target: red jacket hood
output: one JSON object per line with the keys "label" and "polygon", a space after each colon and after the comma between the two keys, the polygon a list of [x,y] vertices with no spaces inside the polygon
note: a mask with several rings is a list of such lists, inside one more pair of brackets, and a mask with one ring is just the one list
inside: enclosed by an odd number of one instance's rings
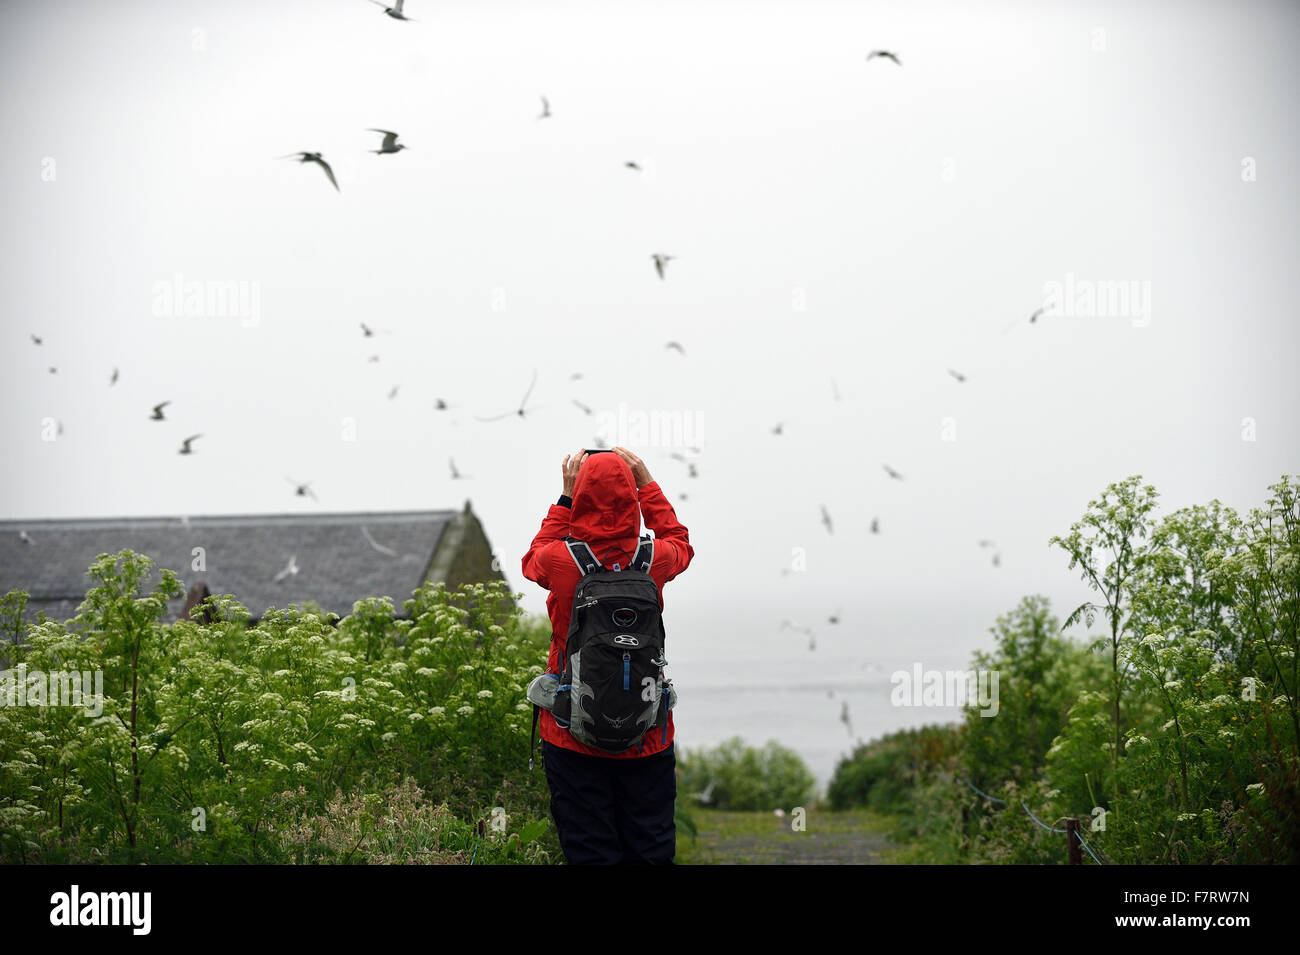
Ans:
{"label": "red jacket hood", "polygon": [[[570,535],[587,543],[617,543],[625,547],[639,536],[641,520],[638,492],[630,466],[614,452],[589,455],[579,470],[572,498]],[[597,558],[604,560],[601,551],[593,546]]]}

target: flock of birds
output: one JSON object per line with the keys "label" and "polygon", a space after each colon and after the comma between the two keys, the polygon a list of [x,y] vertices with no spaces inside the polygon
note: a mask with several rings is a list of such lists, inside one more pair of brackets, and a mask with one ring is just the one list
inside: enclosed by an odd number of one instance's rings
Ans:
{"label": "flock of birds", "polygon": [[[513,418],[524,419],[537,408],[529,404],[539,377],[536,370],[517,405],[494,415],[473,415],[478,422],[490,423]],[[335,191],[341,193],[341,187],[334,170],[320,150],[301,150],[278,158],[318,167]],[[410,149],[397,131],[370,127],[366,131],[380,136],[377,147],[368,151],[378,156],[393,156]],[[676,450],[669,457],[684,465],[687,480],[700,479],[699,448],[689,448],[690,456]],[[656,278],[666,282],[669,265],[678,256],[656,251],[649,256]],[[285,476],[294,496],[320,502],[312,482]],[[392,5],[376,0],[369,0],[382,8],[385,15],[396,21],[415,22],[405,14],[405,0],[393,0]],[[809,651],[816,650],[816,630],[787,618],[780,628],[807,636]],[[901,58],[893,51],[880,49],[868,52],[866,62],[881,61],[902,68]],[[273,579],[277,584],[301,573],[301,568],[294,553]],[[995,541],[984,539],[977,542],[979,548],[990,551],[992,567],[1000,567],[1001,555]],[[177,454],[189,456],[195,454],[194,443],[205,436],[200,432],[183,438]],[[154,406],[148,420],[155,422],[172,421],[164,412],[173,402],[165,399]],[[835,532],[834,520],[826,504],[820,506],[820,521],[829,535]],[[359,324],[363,340],[392,333],[386,329],[377,329],[363,322]],[[680,341],[667,341],[663,348],[685,360],[688,351]],[[363,528],[367,543],[378,552],[396,557],[396,552],[379,543]],[[538,122],[555,117],[549,99],[543,94]],[[447,460],[452,481],[471,478],[459,469],[453,457]],[[950,367],[946,373],[960,386],[970,381],[966,373]],[[904,481],[904,475],[888,463],[881,464],[889,480]],[[571,404],[587,417],[595,415],[591,406],[574,397]],[[773,437],[782,438],[789,422],[780,420],[769,428]],[[457,407],[439,396],[433,408],[443,413]],[[853,736],[847,702],[843,703],[840,719]],[[883,533],[879,514],[871,519],[870,532],[875,535]],[[1046,310],[1041,307],[1029,314],[1028,325],[1036,324]],[[642,166],[632,159],[623,162],[623,167],[640,174]],[[843,616],[839,610],[827,617],[827,625],[839,625]],[[114,367],[108,381],[110,388],[119,382],[119,369]],[[30,337],[34,346],[43,347],[44,339],[33,332]],[[401,385],[394,385],[388,393],[389,400],[396,400]],[[834,401],[842,400],[835,381],[830,382]],[[25,530],[19,535],[24,544],[36,543]],[[605,448],[602,438],[595,437],[592,447]],[[695,796],[707,802],[711,788]],[[373,353],[367,361],[377,364],[381,356]],[[1025,319],[1017,319],[1006,331],[1024,323]],[[573,373],[569,381],[582,379],[581,373]],[[49,366],[48,373],[57,374],[57,367]],[[782,574],[790,574],[790,568],[784,568]],[[688,499],[686,492],[678,497]]]}

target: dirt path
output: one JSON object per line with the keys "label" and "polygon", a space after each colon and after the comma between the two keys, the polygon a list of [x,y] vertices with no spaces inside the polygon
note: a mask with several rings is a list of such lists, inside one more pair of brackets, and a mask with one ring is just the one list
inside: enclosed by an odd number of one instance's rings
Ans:
{"label": "dirt path", "polygon": [[680,833],[678,840],[678,862],[688,864],[880,864],[886,861],[881,855],[894,845],[883,829],[880,818],[864,812],[807,812],[804,831],[793,830],[791,815],[781,818],[768,813],[697,811],[692,813],[699,831],[695,841]]}

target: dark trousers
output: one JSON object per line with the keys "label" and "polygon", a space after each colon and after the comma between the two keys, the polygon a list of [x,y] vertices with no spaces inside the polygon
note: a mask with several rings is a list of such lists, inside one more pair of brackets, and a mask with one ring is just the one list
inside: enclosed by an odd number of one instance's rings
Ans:
{"label": "dark trousers", "polygon": [[569,864],[671,864],[675,853],[675,746],[649,757],[626,759],[604,758],[571,751],[543,741],[544,766],[551,795],[550,806],[564,853]]}

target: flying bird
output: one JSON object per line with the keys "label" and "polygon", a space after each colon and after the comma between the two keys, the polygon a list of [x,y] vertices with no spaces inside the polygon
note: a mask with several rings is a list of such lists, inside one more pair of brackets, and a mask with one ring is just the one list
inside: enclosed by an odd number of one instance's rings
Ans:
{"label": "flying bird", "polygon": [[949,375],[956,379],[959,383],[963,383],[967,380],[965,375],[953,369],[948,370]]}
{"label": "flying bird", "polygon": [[832,379],[831,383],[833,398],[837,403],[843,399],[835,381]]}
{"label": "flying bird", "polygon": [[170,400],[161,403],[153,407],[153,412],[150,419],[151,420],[161,421],[166,419],[163,413],[163,408],[170,404]]}
{"label": "flying bird", "polygon": [[378,132],[383,134],[383,138],[380,149],[370,151],[377,154],[393,154],[409,147],[396,142],[399,134],[395,132],[380,129],[370,128],[368,131]]}
{"label": "flying bird", "polygon": [[296,554],[290,557],[288,563],[285,568],[274,577],[273,582],[278,583],[290,576],[297,575],[300,569],[296,562]]}
{"label": "flying bird", "polygon": [[377,354],[369,357],[368,359],[368,363],[378,363],[381,357]]}
{"label": "flying bird", "polygon": [[640,171],[641,167],[636,162],[632,161],[626,161],[624,164],[625,167],[635,170]]}
{"label": "flying bird", "polygon": [[676,341],[671,341],[665,344],[665,350],[674,350],[680,353],[684,358],[685,354],[684,346]]}
{"label": "flying bird", "polygon": [[822,523],[825,525],[828,532],[833,534],[833,526],[831,517],[825,505],[821,505],[821,511]]}
{"label": "flying bird", "polygon": [[298,482],[286,476],[286,480],[295,487],[295,495],[298,496],[310,497],[314,500],[319,500],[317,496],[310,486],[311,482]]}
{"label": "flying bird", "polygon": [[34,544],[34,541],[26,531],[23,530],[19,532],[19,538],[24,544],[29,545]]}
{"label": "flying bird", "polygon": [[444,399],[438,398],[435,404],[435,410],[442,411],[447,410],[449,406]]}
{"label": "flying bird", "polygon": [[996,568],[1000,567],[1000,553],[994,553],[992,560],[992,567]]}
{"label": "flying bird", "polygon": [[569,380],[573,381],[580,380],[584,375],[580,372],[576,372],[571,374]]}
{"label": "flying bird", "polygon": [[362,526],[361,530],[363,535],[372,548],[377,551],[388,556],[394,557],[398,556],[397,552],[385,546],[381,545],[375,540],[366,527]]}
{"label": "flying bird", "polygon": [[576,399],[573,399],[573,404],[583,411],[586,415],[591,416],[593,413],[592,409]]}
{"label": "flying bird", "polygon": [[895,53],[883,50],[873,50],[867,55],[866,60],[870,61],[874,58],[880,57],[890,60],[901,67],[901,61]]}
{"label": "flying bird", "polygon": [[202,434],[197,434],[183,439],[183,446],[177,453],[184,455],[189,455],[193,453],[191,446],[192,442],[203,436]]}
{"label": "flying bird", "polygon": [[851,726],[849,710],[847,701],[843,701],[842,706],[841,713],[839,718],[846,726],[849,736],[852,737],[853,735]]}
{"label": "flying bird", "polygon": [[540,96],[543,107],[543,112],[536,118],[539,120],[551,117],[552,114],[550,108],[548,99],[544,96]]}
{"label": "flying bird", "polygon": [[1045,313],[1047,307],[1043,306],[1034,311],[1029,318],[1029,323],[1036,323],[1037,319]]}
{"label": "flying bird", "polygon": [[882,466],[891,479],[904,480],[903,476],[887,464]]}
{"label": "flying bird", "polygon": [[32,332],[30,336],[35,345],[39,346],[43,344],[43,339],[39,337]]}
{"label": "flying bird", "polygon": [[771,429],[772,434],[779,436],[783,434],[783,432],[786,422],[779,422],[775,425]]}
{"label": "flying bird", "polygon": [[389,7],[379,0],[372,0],[370,1],[384,8],[384,12],[392,19],[413,22],[410,18],[406,17],[403,12],[404,0],[394,0],[395,6]]}
{"label": "flying bird", "polygon": [[698,471],[694,463],[688,463],[688,478],[698,478]]}
{"label": "flying bird", "polygon": [[374,330],[370,328],[363,322],[359,324],[363,332],[364,337],[373,337],[374,333]]}
{"label": "flying bird", "polygon": [[677,256],[660,253],[656,253],[651,256],[657,273],[662,281],[665,277],[665,272],[668,262]]}
{"label": "flying bird", "polygon": [[879,534],[880,532],[879,521],[878,517],[873,517],[870,529],[872,534]]}
{"label": "flying bird", "polygon": [[454,480],[464,479],[466,476],[461,473],[456,466],[453,459],[449,457],[449,463],[451,478]]}
{"label": "flying bird", "polygon": [[47,369],[50,374],[57,374],[57,367],[51,366]]}
{"label": "flying bird", "polygon": [[828,623],[832,625],[837,625],[840,623],[842,611],[837,608],[837,611],[828,617]]}
{"label": "flying bird", "polygon": [[596,436],[593,440],[594,447],[598,449],[607,449],[608,445],[603,438]]}
{"label": "flying bird", "polygon": [[118,380],[119,376],[119,369],[114,367],[110,380],[110,386],[115,385]]}
{"label": "flying bird", "polygon": [[535,385],[537,378],[537,371],[535,370],[531,383],[520,404],[519,408],[515,411],[503,413],[503,414],[486,418],[475,416],[479,421],[494,421],[509,417],[512,415],[517,415],[522,418],[525,417],[525,410],[528,399]]}
{"label": "flying bird", "polygon": [[331,183],[337,191],[341,191],[331,167],[322,157],[321,152],[310,152],[303,151],[296,153],[287,155],[279,158],[297,158],[300,163],[316,163],[322,168]]}
{"label": "flying bird", "polygon": [[987,539],[980,539],[977,543],[980,548],[996,547],[996,545],[994,541]]}
{"label": "flying bird", "polygon": [[399,385],[394,385],[388,394],[388,399],[391,400],[395,398],[397,394],[400,387],[400,383]]}

